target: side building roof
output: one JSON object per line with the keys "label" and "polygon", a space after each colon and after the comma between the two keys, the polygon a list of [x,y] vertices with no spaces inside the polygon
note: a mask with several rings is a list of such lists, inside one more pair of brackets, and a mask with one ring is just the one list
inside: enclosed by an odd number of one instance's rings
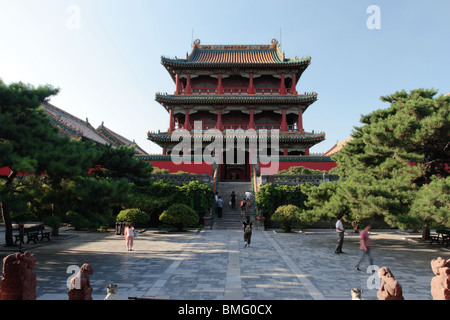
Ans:
{"label": "side building roof", "polygon": [[117,147],[119,147],[122,145],[135,145],[135,153],[138,154],[147,154],[147,152],[137,145],[135,141],[131,141],[113,131],[105,126],[103,122],[102,123],[97,129],[97,131],[107,138],[111,143],[113,145]]}
{"label": "side building roof", "polygon": [[135,150],[136,154],[148,154],[143,150],[137,144],[119,135],[111,130],[106,128],[103,124],[97,130],[89,123],[88,119],[82,120],[59,108],[47,102],[43,102],[41,105],[42,109],[46,112],[49,117],[51,124],[59,130],[61,135],[76,139],[83,139],[90,140],[101,145],[111,145],[114,147],[118,147],[121,145],[130,145],[135,144],[136,146]]}
{"label": "side building roof", "polygon": [[354,138],[350,136],[350,137],[347,138],[339,142],[339,141],[331,148],[323,154],[321,155],[324,156],[332,156],[342,150],[343,147]]}

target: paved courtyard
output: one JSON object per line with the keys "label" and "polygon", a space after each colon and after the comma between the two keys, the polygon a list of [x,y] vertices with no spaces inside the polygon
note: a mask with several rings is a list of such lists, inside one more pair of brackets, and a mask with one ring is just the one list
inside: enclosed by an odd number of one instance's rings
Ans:
{"label": "paved courtyard", "polygon": [[[164,299],[223,300],[350,300],[350,288],[358,287],[363,289],[363,299],[376,301],[376,279],[371,273],[367,273],[368,260],[363,261],[360,272],[354,269],[359,252],[359,239],[357,234],[347,232],[344,243],[344,254],[334,255],[335,230],[309,229],[301,233],[285,233],[280,230],[253,231],[251,247],[244,248],[242,231],[229,229],[225,230],[191,230],[179,233],[154,230],[143,230],[135,240],[134,251],[127,251],[123,237],[112,232],[76,232],[72,230],[62,230],[61,235],[50,242],[44,241],[36,245],[27,245],[22,248],[36,255],[37,263],[33,270],[37,276],[37,300],[68,300],[66,281],[72,273],[67,273],[69,266],[80,266],[86,262],[95,269],[91,279],[94,300],[101,300],[105,298],[107,284],[114,283],[118,285],[118,298],[127,301],[130,297]],[[430,267],[430,260],[439,257],[450,259],[450,250],[438,244],[431,245],[411,241],[420,237],[393,230],[372,230],[372,239],[374,264],[380,267],[387,266],[402,286],[405,300],[431,300],[430,283],[433,274]],[[0,246],[1,258],[16,251]]]}

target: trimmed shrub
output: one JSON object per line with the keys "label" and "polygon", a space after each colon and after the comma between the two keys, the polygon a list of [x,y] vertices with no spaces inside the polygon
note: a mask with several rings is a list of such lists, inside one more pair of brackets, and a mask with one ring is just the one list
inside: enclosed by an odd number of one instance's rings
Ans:
{"label": "trimmed shrub", "polygon": [[149,222],[150,218],[150,216],[146,213],[139,209],[135,208],[130,208],[132,209],[127,209],[120,211],[120,212],[117,216],[116,221],[119,222],[126,222],[131,223],[136,226],[143,225]]}
{"label": "trimmed shrub", "polygon": [[291,232],[292,227],[293,225],[301,222],[301,211],[297,206],[293,205],[285,205],[277,208],[275,212],[272,216],[272,220],[281,223],[284,228],[285,232]]}
{"label": "trimmed shrub", "polygon": [[199,221],[199,217],[197,213],[192,209],[186,205],[182,204],[174,204],[169,207],[160,215],[159,220],[162,222],[176,227],[178,231],[183,231],[184,227],[197,224]]}

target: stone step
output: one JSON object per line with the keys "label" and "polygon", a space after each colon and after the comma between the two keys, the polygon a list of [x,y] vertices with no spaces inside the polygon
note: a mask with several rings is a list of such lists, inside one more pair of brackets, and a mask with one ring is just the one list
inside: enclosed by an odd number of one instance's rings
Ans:
{"label": "stone step", "polygon": [[[245,198],[245,192],[249,191],[252,192],[252,182],[219,182],[217,192],[222,197],[224,204],[222,218],[218,218],[216,214],[213,222],[212,229],[242,229],[242,223],[244,219],[241,214],[239,204],[241,200]],[[232,209],[229,203],[232,191],[234,191],[236,195],[236,209]],[[254,198],[252,193],[252,205],[247,210],[247,215],[253,219],[254,211],[253,212]]]}

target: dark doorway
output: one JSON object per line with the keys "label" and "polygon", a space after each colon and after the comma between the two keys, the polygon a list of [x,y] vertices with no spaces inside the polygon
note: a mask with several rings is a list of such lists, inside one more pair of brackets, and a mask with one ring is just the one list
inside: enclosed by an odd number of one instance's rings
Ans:
{"label": "dark doorway", "polygon": [[224,151],[223,156],[223,164],[220,165],[221,179],[223,181],[251,181],[251,170],[249,160],[249,153],[246,151],[241,151],[244,155],[244,161],[242,161],[242,155],[240,160],[237,153],[235,149],[234,152],[230,152]]}

